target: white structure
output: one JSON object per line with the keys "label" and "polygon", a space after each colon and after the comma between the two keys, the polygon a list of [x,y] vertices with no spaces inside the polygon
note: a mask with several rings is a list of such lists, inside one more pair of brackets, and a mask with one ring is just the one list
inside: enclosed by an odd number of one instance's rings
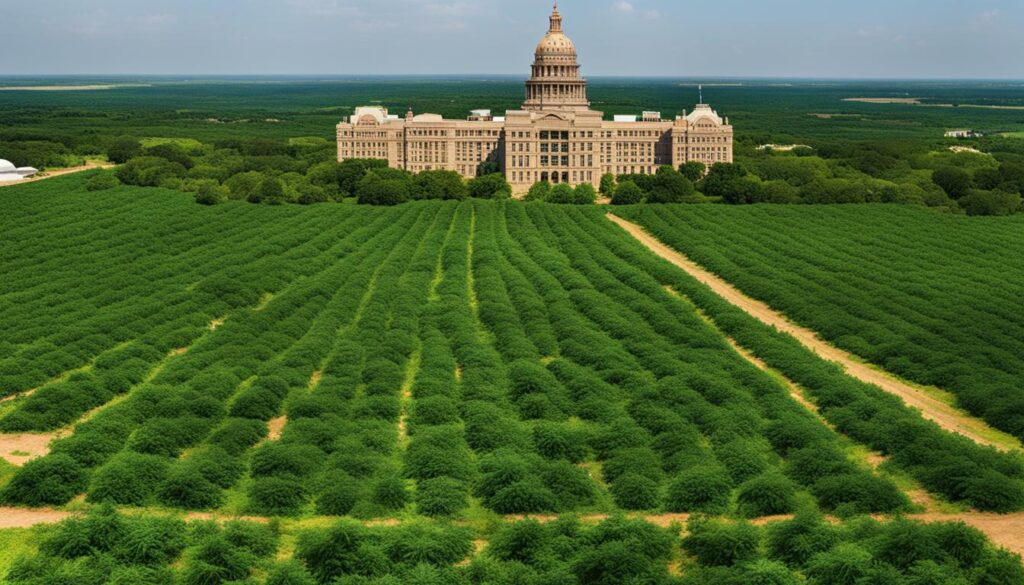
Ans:
{"label": "white structure", "polygon": [[945,132],[945,137],[950,138],[967,138],[982,137],[984,134],[968,129],[956,129],[954,130],[950,130]]}
{"label": "white structure", "polygon": [[26,167],[17,168],[10,162],[0,158],[0,182],[10,182],[19,181],[32,176],[39,172],[36,168]]}

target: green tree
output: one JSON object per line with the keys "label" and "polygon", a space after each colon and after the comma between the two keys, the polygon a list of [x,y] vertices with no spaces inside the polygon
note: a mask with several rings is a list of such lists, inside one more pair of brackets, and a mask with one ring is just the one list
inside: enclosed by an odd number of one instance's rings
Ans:
{"label": "green tree", "polygon": [[575,198],[574,188],[565,183],[560,183],[552,187],[546,199],[549,203],[562,204],[570,204],[574,202]]}
{"label": "green tree", "polygon": [[501,166],[495,161],[488,160],[478,164],[476,175],[478,177],[483,177],[494,174],[500,174],[503,172]]}
{"label": "green tree", "polygon": [[524,199],[526,201],[546,201],[552,189],[552,185],[546,181],[542,181],[533,184],[530,188]]}
{"label": "green tree", "polygon": [[254,192],[249,196],[248,201],[251,203],[265,203],[274,205],[284,203],[286,198],[282,183],[278,179],[271,177],[265,177]]}
{"label": "green tree", "polygon": [[694,190],[693,184],[680,173],[670,166],[662,166],[657,171],[652,189],[647,194],[647,203],[680,203],[693,194]]}
{"label": "green tree", "polygon": [[955,199],[959,199],[967,195],[972,186],[971,176],[965,170],[955,167],[943,167],[933,172],[932,181],[941,188],[951,197]]}
{"label": "green tree", "polygon": [[709,173],[702,182],[703,192],[710,197],[718,197],[725,198],[732,195],[730,194],[738,188],[737,182],[748,175],[746,169],[742,165],[734,163],[718,163],[713,165]]}
{"label": "green tree", "polygon": [[638,204],[643,202],[645,196],[643,191],[635,182],[629,181],[625,181],[618,184],[612,197],[612,205],[625,205]]}
{"label": "green tree", "polygon": [[1022,198],[1020,194],[1000,191],[985,191],[972,189],[968,191],[966,195],[959,199],[959,204],[969,216],[992,216],[1009,215],[1022,210]]}
{"label": "green tree", "polygon": [[230,198],[236,200],[246,200],[256,192],[263,180],[263,175],[255,171],[236,174],[228,179],[224,184],[228,189]]}
{"label": "green tree", "polygon": [[501,199],[510,198],[512,193],[511,187],[507,182],[503,174],[499,173],[492,173],[475,178],[469,181],[468,188],[470,196],[475,198],[494,199]]}
{"label": "green tree", "polygon": [[226,200],[226,196],[222,188],[214,183],[203,183],[195,195],[195,201],[200,204],[211,206],[221,203]]}
{"label": "green tree", "polygon": [[409,200],[410,186],[408,182],[394,179],[382,180],[363,181],[355,192],[360,204],[392,206],[404,203]]}
{"label": "green tree", "polygon": [[461,175],[453,171],[438,170],[422,171],[413,180],[413,186],[411,194],[412,199],[438,199],[461,200],[469,196],[469,190]]}
{"label": "green tree", "polygon": [[705,164],[699,161],[691,161],[681,164],[678,171],[685,177],[692,182],[695,183],[703,179],[706,172],[706,168]]}
{"label": "green tree", "polygon": [[581,205],[591,205],[595,203],[597,195],[597,193],[592,185],[588,183],[582,183],[575,188],[574,193],[574,199],[573,203]]}
{"label": "green tree", "polygon": [[616,186],[616,179],[614,174],[608,173],[601,176],[599,190],[601,194],[607,197],[611,197],[614,194]]}
{"label": "green tree", "polygon": [[355,195],[358,185],[370,170],[381,170],[389,168],[387,160],[373,159],[347,159],[339,164],[339,168],[336,171],[336,178],[342,196],[350,196]]}
{"label": "green tree", "polygon": [[115,163],[122,164],[133,158],[141,155],[143,150],[140,141],[136,138],[128,136],[122,136],[115,139],[107,148],[107,156],[110,161]]}

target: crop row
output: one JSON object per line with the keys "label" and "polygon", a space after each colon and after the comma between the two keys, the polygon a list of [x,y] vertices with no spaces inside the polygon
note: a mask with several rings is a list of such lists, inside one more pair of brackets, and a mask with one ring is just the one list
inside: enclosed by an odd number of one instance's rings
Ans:
{"label": "crop row", "polygon": [[[1024,505],[1024,464],[1018,454],[1000,452],[943,430],[880,389],[845,375],[840,367],[824,361],[789,336],[761,323],[719,297],[690,276],[652,255],[622,232],[599,228],[608,224],[602,217],[577,213],[580,224],[599,237],[602,245],[657,284],[670,286],[688,298],[713,319],[724,332],[807,391],[821,410],[821,414],[842,433],[888,456],[931,491],[981,509],[997,511],[1020,510]],[[788,421],[776,429],[780,448],[790,449],[810,433],[805,425]],[[665,305],[677,304],[667,292],[660,301]]]}
{"label": "crop row", "polygon": [[[282,220],[275,230],[264,233],[254,228],[265,219],[259,214],[240,214],[241,218],[211,213],[197,219],[182,211],[180,201],[146,195],[132,206],[117,198],[105,199],[70,197],[35,202],[4,235],[3,287],[0,291],[0,323],[7,334],[0,344],[0,394],[10,394],[35,388],[64,373],[86,370],[104,353],[130,341],[142,341],[165,353],[193,342],[203,325],[239,306],[258,304],[261,293],[279,290],[302,274],[314,273],[318,267],[310,261],[335,242],[322,229],[329,224],[297,215]],[[46,431],[47,420],[18,424]]]}
{"label": "crop row", "polygon": [[[65,502],[88,487],[90,499],[140,505],[158,496],[164,503],[190,508],[214,506],[220,498],[220,489],[233,485],[245,469],[241,455],[267,433],[267,419],[276,416],[286,395],[294,388],[308,384],[313,370],[329,349],[338,320],[344,317],[331,304],[345,281],[359,264],[373,265],[381,251],[390,248],[389,240],[411,225],[416,215],[397,218],[381,216],[348,233],[336,248],[324,253],[332,259],[316,279],[301,279],[260,310],[247,310],[232,318],[130,395],[127,401],[109,407],[75,428],[74,434],[55,443],[51,455],[25,466],[3,492],[6,500],[32,504]],[[310,333],[321,318],[333,323],[326,335]],[[182,452],[202,443],[204,447],[178,459]]]}
{"label": "crop row", "polygon": [[[793,507],[798,485],[810,491],[824,508],[854,511],[892,511],[906,506],[905,500],[892,483],[848,461],[836,436],[791,399],[784,388],[731,351],[721,337],[685,305],[663,306],[656,300],[667,293],[595,241],[566,214],[546,207],[508,208],[510,221],[523,226],[519,242],[546,240],[550,251],[531,250],[530,256],[552,267],[551,274],[561,274],[562,293],[583,319],[566,331],[563,358],[585,364],[590,371],[560,360],[552,363],[560,370],[582,374],[617,389],[597,396],[620,395],[622,412],[592,396],[576,403],[587,408],[578,415],[584,419],[596,416],[591,443],[618,504],[626,508],[721,512],[730,509],[734,492],[741,513],[752,515],[787,512]],[[795,423],[811,431],[797,447],[799,457],[793,457],[778,439],[776,430]],[[817,461],[834,460],[832,468],[820,470]],[[600,333],[585,333],[586,326],[600,326]],[[574,271],[553,269],[560,265],[570,265]]]}
{"label": "crop row", "polygon": [[1024,257],[1020,218],[982,220],[944,216],[911,209],[867,208],[833,209],[740,209],[667,207],[659,210],[627,209],[624,215],[640,222],[655,235],[744,290],[821,334],[824,338],[900,376],[953,391],[962,407],[1002,430],[1024,438],[1024,320],[1016,309],[1024,289],[1020,258]]}
{"label": "crop row", "polygon": [[763,526],[693,519],[681,536],[679,527],[661,528],[640,520],[614,517],[590,526],[568,516],[543,525],[535,520],[503,523],[484,536],[466,527],[416,521],[393,527],[367,527],[348,519],[321,527],[300,529],[235,521],[223,525],[156,516],[126,516],[103,508],[81,518],[67,520],[45,534],[37,551],[16,559],[4,580],[12,585],[123,583],[138,585],[236,583],[264,583],[271,585],[389,584],[394,583],[468,585],[488,583],[557,583],[564,585],[645,583],[652,585],[725,585],[751,583],[828,585],[862,583],[970,583],[980,585],[1018,585],[1024,582],[1024,571],[1017,556],[993,547],[981,533],[962,524],[944,523],[925,525],[901,519],[886,523],[863,519],[837,526],[809,514]]}

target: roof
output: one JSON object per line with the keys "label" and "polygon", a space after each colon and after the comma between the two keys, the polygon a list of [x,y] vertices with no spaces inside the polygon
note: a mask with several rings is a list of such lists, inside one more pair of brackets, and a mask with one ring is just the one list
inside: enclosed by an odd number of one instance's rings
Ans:
{"label": "roof", "polygon": [[724,123],[723,119],[707,104],[698,104],[695,109],[686,116],[686,120],[691,123],[695,123],[702,119],[708,118],[718,125],[723,125]]}
{"label": "roof", "polygon": [[15,166],[9,161],[4,159],[0,159],[0,172],[12,172],[16,170]]}

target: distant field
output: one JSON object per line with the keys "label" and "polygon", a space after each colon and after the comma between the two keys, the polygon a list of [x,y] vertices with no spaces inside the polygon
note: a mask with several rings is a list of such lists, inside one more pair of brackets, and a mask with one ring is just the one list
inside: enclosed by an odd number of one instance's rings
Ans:
{"label": "distant field", "polygon": [[876,206],[806,207],[763,206],[742,208],[702,207],[634,208],[625,213],[662,239],[755,297],[766,302],[840,346],[898,375],[954,392],[963,406],[1003,430],[1024,438],[1024,316],[1017,310],[1024,295],[1024,218],[974,219],[906,208],[885,208]]}
{"label": "distant field", "polygon": [[[379,104],[401,113],[411,106],[417,113],[431,112],[462,119],[474,108],[515,109],[521,106],[523,80],[512,75],[487,78],[263,78],[199,79],[143,78],[82,80],[78,79],[0,80],[0,85],[15,89],[29,85],[36,87],[96,86],[109,88],[102,91],[6,91],[0,139],[13,130],[61,135],[90,131],[101,135],[180,136],[206,141],[256,135],[274,138],[315,136],[332,139],[334,125],[358,105]],[[845,102],[851,95],[863,100],[892,102],[892,96],[929,96],[929,102],[1021,106],[1024,92],[1019,85],[964,82],[873,81],[755,80],[733,81],[623,78],[592,78],[588,87],[593,106],[608,116],[656,109],[668,118],[692,108],[698,100],[697,84],[704,83],[706,100],[734,123],[739,141],[786,143],[843,140],[933,140],[949,127],[973,128],[983,132],[1024,130],[1024,122],[1006,118],[1007,110],[968,108],[907,108],[898,104]]]}

